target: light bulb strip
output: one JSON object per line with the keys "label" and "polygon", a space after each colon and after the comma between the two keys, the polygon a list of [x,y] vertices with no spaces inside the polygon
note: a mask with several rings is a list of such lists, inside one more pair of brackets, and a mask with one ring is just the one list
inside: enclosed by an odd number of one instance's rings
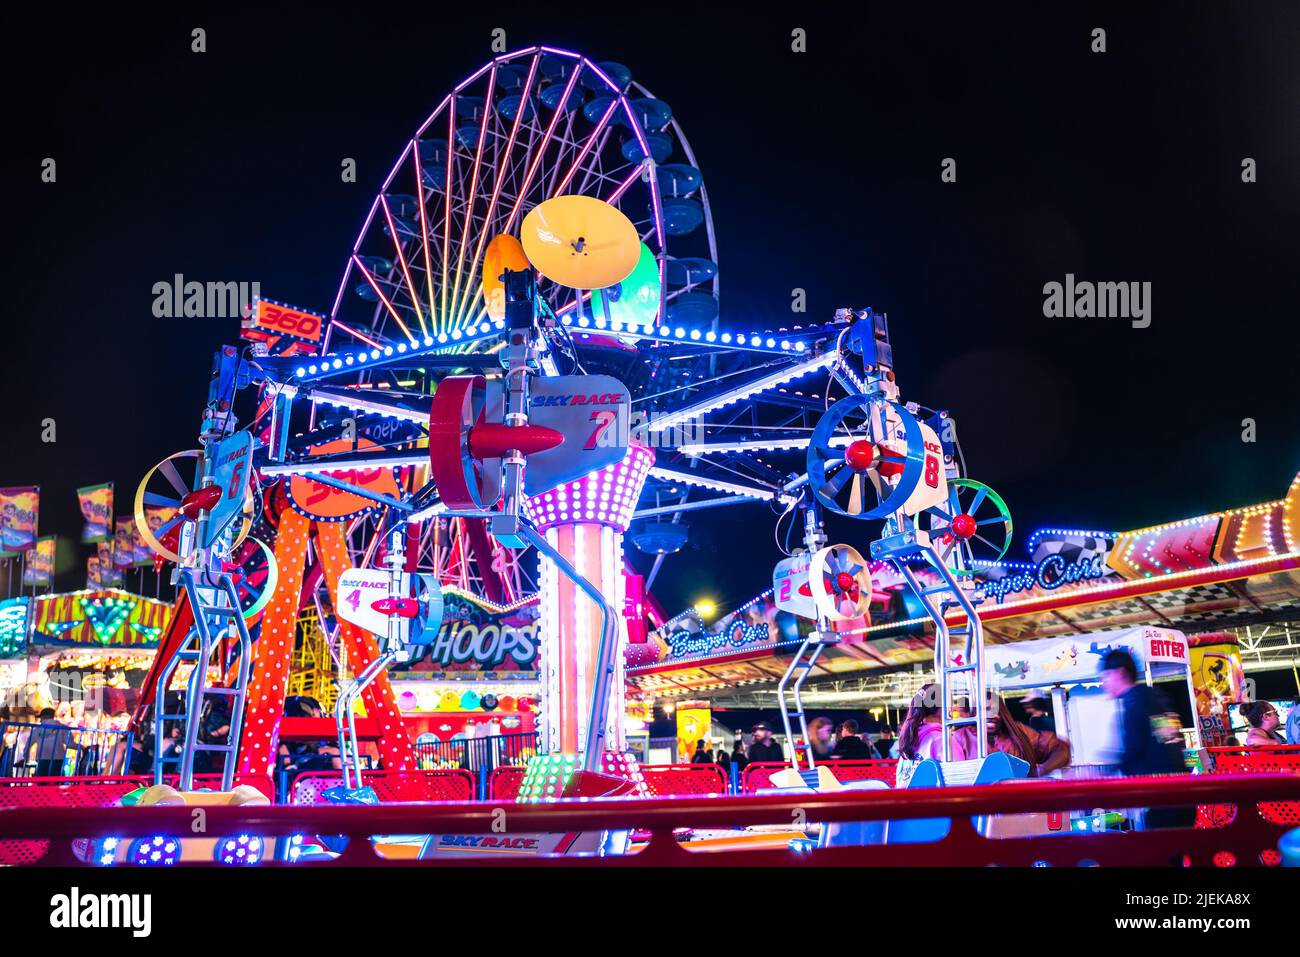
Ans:
{"label": "light bulb strip", "polygon": [[785,496],[772,489],[744,485],[711,479],[696,475],[653,466],[649,471],[650,476],[663,481],[695,486],[759,500],[786,499]]}
{"label": "light bulb strip", "polygon": [[694,328],[667,322],[661,326],[645,325],[584,315],[576,318],[570,314],[574,307],[571,302],[560,310],[559,317],[562,324],[580,335],[584,333],[614,335],[631,340],[640,340],[718,350],[745,351],[782,355],[796,355],[808,352],[808,342],[834,337],[838,330],[828,327],[812,327],[804,329],[758,332],[720,331],[709,328]]}
{"label": "light bulb strip", "polygon": [[317,381],[366,369],[406,363],[424,356],[453,352],[465,345],[499,337],[506,331],[503,319],[436,334],[419,339],[412,337],[405,341],[369,349],[363,348],[334,353],[321,357],[301,357],[293,372],[293,379],[303,383]]}
{"label": "light bulb strip", "polygon": [[702,416],[710,412],[776,387],[784,383],[820,370],[836,361],[839,355],[836,349],[825,354],[783,368],[691,405],[654,417],[647,424],[648,431],[661,431]]}

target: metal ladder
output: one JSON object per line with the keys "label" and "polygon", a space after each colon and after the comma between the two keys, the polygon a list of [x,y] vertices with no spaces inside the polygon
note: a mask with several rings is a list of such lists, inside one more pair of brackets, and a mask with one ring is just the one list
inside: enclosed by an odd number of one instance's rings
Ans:
{"label": "metal ladder", "polygon": [[[893,560],[895,565],[923,606],[935,629],[934,661],[940,696],[944,762],[952,761],[952,732],[961,727],[974,727],[980,759],[987,757],[988,749],[986,733],[987,701],[985,693],[983,628],[973,600],[931,545],[919,545],[908,550],[910,554],[921,554],[938,576],[941,583],[927,587],[921,584],[903,556]],[[970,717],[954,717],[955,701],[954,677],[969,674],[969,694],[974,700],[974,714]],[[944,609],[959,606],[966,617],[966,624],[961,628],[951,629],[944,617]],[[954,642],[962,642],[962,664],[953,664]]]}
{"label": "metal ladder", "polygon": [[[808,733],[806,713],[801,696],[802,687],[823,650],[839,643],[840,639],[831,629],[830,622],[819,614],[809,635],[801,644],[795,656],[778,683],[777,692],[783,727],[790,750],[791,765],[800,775],[808,786],[815,788],[818,782],[818,774]],[[804,510],[804,547],[810,556],[825,545],[826,539],[819,510],[811,505]],[[792,728],[792,718],[796,719],[805,747],[808,769],[800,769]],[[787,706],[786,687],[791,686],[793,710]]]}
{"label": "metal ladder", "polygon": [[[194,758],[199,751],[226,755],[223,766],[221,791],[233,788],[235,761],[242,724],[252,656],[251,642],[231,576],[228,572],[205,575],[203,584],[196,581],[193,569],[178,569],[178,577],[193,616],[193,623],[185,639],[165,667],[159,678],[159,696],[154,718],[155,744],[154,781],[161,784],[168,765],[177,765],[179,773],[178,791],[193,790]],[[207,687],[207,675],[214,651],[220,651],[222,635],[232,631],[238,642],[238,665],[235,681],[231,687]],[[226,745],[200,742],[199,735],[204,703],[209,696],[226,697],[229,710],[229,732]],[[180,662],[193,662],[193,669],[188,679],[183,714],[166,714],[166,691]],[[171,721],[184,721],[184,743],[180,754],[172,759],[163,757],[161,745],[166,739],[166,724]]]}
{"label": "metal ladder", "polygon": [[[839,639],[831,633],[824,633],[820,630],[822,622],[818,621],[818,626],[801,644],[795,656],[778,683],[777,692],[786,739],[790,746],[792,766],[810,787],[815,787],[819,780],[808,732],[806,714],[801,697],[802,687],[823,650],[839,643]],[[800,770],[792,732],[792,718],[797,719],[800,732],[805,745],[808,768]],[[794,682],[791,688],[793,708],[787,707],[786,689],[793,676]]]}

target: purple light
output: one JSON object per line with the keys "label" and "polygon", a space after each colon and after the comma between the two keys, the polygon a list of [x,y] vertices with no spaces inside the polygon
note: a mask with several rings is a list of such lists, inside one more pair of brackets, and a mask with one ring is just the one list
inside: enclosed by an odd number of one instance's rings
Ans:
{"label": "purple light", "polygon": [[621,461],[539,495],[525,499],[524,506],[527,515],[541,531],[558,525],[591,524],[608,526],[620,532],[627,531],[654,458],[654,452],[644,445],[631,445]]}

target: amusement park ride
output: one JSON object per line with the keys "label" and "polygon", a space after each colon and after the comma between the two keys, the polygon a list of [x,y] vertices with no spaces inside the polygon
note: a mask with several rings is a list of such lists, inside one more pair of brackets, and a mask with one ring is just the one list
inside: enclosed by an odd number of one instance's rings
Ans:
{"label": "amusement park ride", "polygon": [[[819,656],[867,606],[872,587],[865,557],[850,545],[827,545],[826,513],[883,525],[868,549],[871,561],[895,563],[934,625],[946,760],[957,728],[985,725],[984,656],[973,562],[1000,558],[1009,544],[1012,520],[995,492],[965,477],[953,420],[900,396],[885,316],[869,310],[841,310],[826,324],[762,331],[722,329],[717,320],[718,272],[711,217],[700,171],[670,107],[636,83],[626,68],[557,49],[534,47],[498,57],[456,87],[412,137],[378,194],[350,255],[328,316],[261,300],[244,322],[245,345],[217,352],[197,449],[169,457],[147,474],[136,496],[136,523],[161,560],[172,562],[180,596],[136,716],[153,703],[155,728],[182,725],[178,792],[193,793],[196,754],[224,751],[222,793],[232,793],[236,772],[266,772],[274,763],[298,608],[305,595],[335,613],[353,680],[339,695],[334,722],[345,774],[339,801],[367,803],[354,706],[360,701],[386,769],[415,766],[385,671],[438,632],[444,585],[467,586],[500,603],[531,587],[541,592],[542,746],[523,783],[520,801],[644,793],[644,784],[623,743],[624,536],[634,520],[658,527],[696,509],[765,501],[783,522],[801,522],[804,545],[775,569],[777,604],[814,622],[780,685],[786,735],[807,734],[800,689]],[[198,732],[205,706],[223,700],[231,720],[228,745],[203,744]],[[183,713],[170,714],[164,689],[183,662],[191,663]],[[947,761],[931,776],[959,784],[978,772]],[[174,509],[168,522],[150,528],[149,509]],[[938,584],[923,584],[912,567],[927,565]],[[944,616],[954,606],[966,616],[958,630]],[[811,754],[803,780],[819,782]]]}

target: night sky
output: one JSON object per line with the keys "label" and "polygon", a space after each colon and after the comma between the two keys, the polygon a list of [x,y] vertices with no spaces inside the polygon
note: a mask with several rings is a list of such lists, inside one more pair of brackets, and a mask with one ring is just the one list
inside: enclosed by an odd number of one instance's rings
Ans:
{"label": "night sky", "polygon": [[[266,296],[328,312],[346,255],[376,190],[413,130],[454,84],[488,58],[491,29],[505,28],[511,49],[542,41],[623,63],[675,112],[702,166],[718,234],[723,325],[731,329],[827,320],[837,305],[887,310],[903,395],[956,416],[971,476],[997,487],[1014,512],[1019,542],[1041,524],[1117,530],[1280,497],[1300,466],[1296,240],[1300,203],[1300,9],[1293,3],[1149,5],[996,4],[996,15],[864,4],[849,12],[808,16],[799,4],[781,21],[755,7],[627,6],[629,17],[562,15],[484,5],[353,4],[337,12],[280,5],[259,13],[66,14],[51,4],[8,27],[6,169],[8,348],[2,387],[7,418],[0,485],[42,485],[41,533],[61,535],[59,588],[85,585],[75,487],[114,480],[121,514],[143,472],[167,453],[194,446],[212,350],[237,336],[235,322],[152,317],[153,284],[178,274],[203,281],[259,281]],[[757,505],[692,516],[692,546],[667,562],[655,592],[671,611],[704,594],[735,604],[766,587],[776,554],[768,511]],[[1152,282],[1152,326],[1137,330],[1121,319],[1044,319],[1042,286],[1069,273],[1086,280]],[[339,182],[342,157],[358,159],[358,184]],[[808,314],[790,315],[791,289],[807,289]],[[208,30],[208,53],[190,53],[190,29]],[[40,183],[41,159],[57,159],[57,184]],[[1107,53],[1090,52],[1091,28],[1107,29]],[[808,53],[790,52],[793,27],[807,29]],[[957,183],[940,182],[942,158],[957,159]],[[1258,161],[1258,183],[1241,182],[1242,158]],[[41,443],[41,419],[57,420],[57,443]],[[1258,442],[1241,442],[1245,417],[1257,421]],[[836,526],[842,538],[863,545],[862,530]]]}

